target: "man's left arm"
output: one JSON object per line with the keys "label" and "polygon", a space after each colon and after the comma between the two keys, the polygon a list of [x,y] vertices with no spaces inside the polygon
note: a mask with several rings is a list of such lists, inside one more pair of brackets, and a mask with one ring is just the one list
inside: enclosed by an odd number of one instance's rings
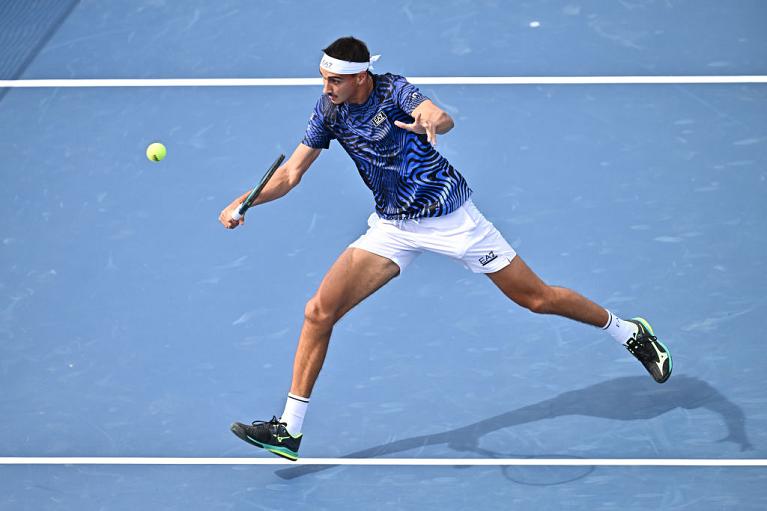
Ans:
{"label": "man's left arm", "polygon": [[398,121],[393,122],[397,127],[420,134],[427,134],[427,140],[433,145],[436,145],[436,134],[442,135],[448,132],[454,127],[454,123],[452,119],[448,114],[438,107],[430,100],[425,100],[416,107],[411,114],[415,121],[409,124]]}

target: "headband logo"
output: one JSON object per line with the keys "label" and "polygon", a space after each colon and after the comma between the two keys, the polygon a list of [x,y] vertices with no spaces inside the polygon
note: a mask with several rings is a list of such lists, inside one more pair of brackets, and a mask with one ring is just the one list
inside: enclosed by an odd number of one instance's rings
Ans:
{"label": "headband logo", "polygon": [[373,68],[371,64],[379,59],[381,55],[376,55],[372,57],[366,62],[355,62],[342,60],[331,57],[323,52],[323,56],[320,63],[320,67],[330,70],[335,73],[342,74],[355,74],[366,71],[371,71]]}

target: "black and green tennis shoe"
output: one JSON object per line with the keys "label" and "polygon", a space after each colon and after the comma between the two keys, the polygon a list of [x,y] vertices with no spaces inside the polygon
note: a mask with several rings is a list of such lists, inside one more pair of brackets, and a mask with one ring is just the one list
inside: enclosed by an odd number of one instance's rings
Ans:
{"label": "black and green tennis shoe", "polygon": [[658,383],[664,383],[670,377],[673,367],[671,354],[666,346],[658,340],[648,322],[642,318],[639,317],[628,320],[639,328],[635,336],[628,340],[625,345],[629,352],[639,360]]}
{"label": "black and green tennis shoe", "polygon": [[286,423],[279,421],[275,416],[269,421],[255,421],[250,425],[235,422],[231,427],[231,431],[241,439],[251,444],[264,449],[277,455],[292,461],[298,460],[298,451],[302,437],[302,433],[294,436],[289,433],[286,428]]}

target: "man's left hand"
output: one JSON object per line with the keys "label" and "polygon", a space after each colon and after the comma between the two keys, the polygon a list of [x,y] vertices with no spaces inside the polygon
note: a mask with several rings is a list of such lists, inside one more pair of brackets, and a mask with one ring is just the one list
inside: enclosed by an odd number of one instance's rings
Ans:
{"label": "man's left hand", "polygon": [[415,112],[414,122],[409,124],[394,120],[394,124],[398,127],[418,134],[426,134],[428,142],[435,146],[436,146],[436,126],[431,122],[425,120],[420,112]]}

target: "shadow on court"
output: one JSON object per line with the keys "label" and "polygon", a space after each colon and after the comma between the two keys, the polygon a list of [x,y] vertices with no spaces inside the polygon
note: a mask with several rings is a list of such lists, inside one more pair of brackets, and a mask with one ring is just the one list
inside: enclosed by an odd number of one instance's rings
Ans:
{"label": "shadow on court", "polygon": [[[496,453],[480,447],[479,440],[484,435],[505,428],[568,415],[576,415],[628,421],[651,419],[677,408],[689,409],[704,408],[720,416],[727,427],[728,434],[719,441],[735,442],[743,451],[753,449],[745,431],[745,416],[741,408],[729,400],[712,386],[700,379],[683,375],[675,375],[662,387],[645,377],[621,377],[576,390],[459,428],[441,433],[408,438],[347,454],[343,458],[368,458],[385,456],[427,446],[445,444],[456,451],[473,452],[488,458],[512,458],[549,457],[520,454]],[[331,468],[337,465],[305,465],[274,472],[282,479],[292,479]],[[586,472],[566,479],[571,480],[581,477],[594,469],[586,467]],[[511,479],[515,480],[504,469],[504,474]],[[569,456],[551,456],[560,458]]]}

